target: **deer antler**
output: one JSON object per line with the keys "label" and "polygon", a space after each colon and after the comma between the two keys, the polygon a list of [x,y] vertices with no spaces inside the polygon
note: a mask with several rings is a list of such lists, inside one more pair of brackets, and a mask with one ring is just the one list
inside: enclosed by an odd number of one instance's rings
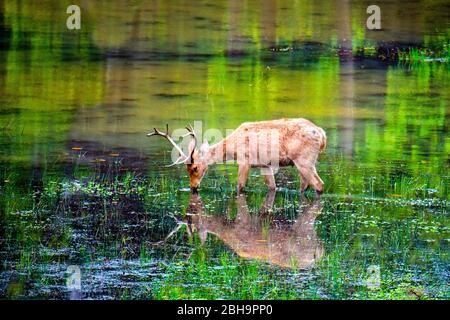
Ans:
{"label": "deer antler", "polygon": [[182,136],[185,137],[189,135],[193,137],[195,140],[195,145],[189,157],[185,154],[181,148],[176,144],[174,140],[170,137],[169,132],[168,124],[166,124],[166,132],[164,133],[154,128],[154,132],[149,133],[148,132],[147,137],[156,136],[161,136],[167,139],[175,148],[178,152],[179,152],[180,156],[175,162],[169,165],[166,165],[166,167],[169,167],[184,163],[185,163],[190,159],[192,164],[193,160],[193,153],[197,144],[197,139],[195,135],[195,133],[191,125],[185,128],[189,131],[186,135]]}
{"label": "deer antler", "polygon": [[185,128],[189,131],[188,132],[184,137],[189,135],[193,137],[195,142],[194,147],[192,149],[190,156],[190,163],[194,163],[193,155],[195,150],[197,146],[197,138],[194,130],[191,124],[190,124]]}

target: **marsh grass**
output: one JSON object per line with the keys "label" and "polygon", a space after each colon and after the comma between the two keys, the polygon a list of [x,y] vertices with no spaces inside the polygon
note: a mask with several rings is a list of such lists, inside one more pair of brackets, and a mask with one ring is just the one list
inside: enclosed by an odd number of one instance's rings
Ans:
{"label": "marsh grass", "polygon": [[[166,270],[167,276],[154,283],[151,298],[158,299],[280,299],[295,299],[294,286],[287,281],[276,281],[272,275],[274,270],[271,266],[248,260],[241,259],[231,252],[224,251],[216,255],[209,250],[213,245],[209,244],[202,247],[197,247],[187,261],[181,261],[177,264],[170,267]],[[217,239],[210,239],[210,241],[217,241]]]}
{"label": "marsh grass", "polygon": [[442,48],[435,50],[428,48],[420,48],[412,47],[408,49],[398,49],[397,53],[399,62],[417,63],[436,62],[441,62],[446,63],[450,61],[450,52],[448,48],[448,44],[444,43]]}
{"label": "marsh grass", "polygon": [[[104,273],[108,275],[108,261],[137,259],[141,266],[158,263],[158,270],[149,282],[140,282],[118,291],[118,298],[181,299],[430,299],[448,297],[449,292],[445,285],[445,272],[442,266],[448,259],[448,247],[450,236],[448,210],[447,177],[437,179],[429,175],[374,178],[369,174],[351,180],[344,177],[345,167],[336,166],[332,169],[322,168],[328,192],[322,196],[323,211],[316,221],[316,229],[325,246],[326,255],[310,270],[286,269],[264,262],[240,258],[212,234],[203,245],[196,234],[189,236],[184,226],[163,247],[154,245],[172,231],[185,214],[190,194],[185,191],[186,179],[173,180],[164,175],[143,177],[129,173],[114,177],[104,177],[81,170],[75,179],[48,177],[38,190],[31,185],[19,188],[12,179],[1,187],[0,199],[5,227],[5,240],[11,244],[12,251],[2,265],[4,270],[15,270],[40,287],[64,281],[43,276],[38,266],[55,263],[62,264],[75,261],[84,265],[104,263]],[[201,195],[208,215],[228,212],[228,219],[233,220],[236,216],[235,176],[213,171],[202,185]],[[295,188],[279,188],[270,216],[294,222],[303,201]],[[247,203],[251,214],[257,214],[267,194],[261,178],[255,175],[247,190]],[[368,268],[373,265],[380,266],[381,280],[379,288],[369,289],[365,284]],[[267,231],[271,221],[262,220],[262,229]],[[314,193],[308,192],[306,198],[314,198]],[[296,175],[293,171],[279,174]]]}
{"label": "marsh grass", "polygon": [[400,44],[397,46],[390,44],[380,46],[374,43],[367,43],[364,47],[364,45],[353,47],[353,53],[356,57],[363,58],[376,58],[381,60],[394,61],[404,64],[419,64],[436,62],[437,63],[448,63],[450,60],[450,55],[448,39],[443,39],[439,42],[418,47],[411,46],[409,47],[405,47]]}

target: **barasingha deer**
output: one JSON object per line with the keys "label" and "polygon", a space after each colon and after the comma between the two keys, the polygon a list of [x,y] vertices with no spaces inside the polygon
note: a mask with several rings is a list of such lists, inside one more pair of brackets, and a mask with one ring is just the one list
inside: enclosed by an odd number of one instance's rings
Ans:
{"label": "barasingha deer", "polygon": [[217,163],[227,163],[231,160],[238,163],[238,192],[242,191],[245,186],[251,167],[258,167],[262,169],[269,190],[276,190],[274,174],[279,167],[296,165],[301,179],[301,192],[310,186],[320,195],[323,191],[323,182],[317,173],[315,166],[320,152],[326,147],[327,138],[324,130],[306,119],[299,118],[297,119],[284,119],[256,122],[246,122],[242,124],[228,136],[210,147],[206,140],[198,150],[197,147],[197,138],[191,125],[187,127],[188,133],[184,136],[191,136],[193,139],[189,145],[187,156],[170,136],[168,130],[164,133],[156,129],[146,136],[161,136],[166,138],[177,150],[180,156],[171,166],[179,164],[185,164],[190,178],[190,187],[192,192],[196,193],[209,165]]}
{"label": "barasingha deer", "polygon": [[296,219],[293,224],[286,222],[279,221],[275,223],[273,214],[271,212],[275,197],[275,191],[269,191],[263,205],[257,214],[251,214],[248,208],[245,194],[239,194],[236,201],[237,213],[236,218],[231,222],[222,215],[206,215],[202,200],[198,194],[191,194],[186,216],[188,228],[189,234],[197,231],[203,244],[210,233],[219,238],[239,256],[246,259],[253,259],[268,262],[282,267],[304,269],[312,267],[324,255],[324,247],[317,234],[314,227],[315,220],[322,210],[322,205],[318,199],[313,200],[303,199]]}

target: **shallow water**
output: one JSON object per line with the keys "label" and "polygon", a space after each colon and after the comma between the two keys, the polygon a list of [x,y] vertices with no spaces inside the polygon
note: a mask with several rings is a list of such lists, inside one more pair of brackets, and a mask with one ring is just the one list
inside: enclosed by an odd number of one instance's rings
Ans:
{"label": "shallow water", "polygon": [[[195,8],[182,1],[82,3],[82,31],[65,30],[65,6],[53,0],[36,4],[0,0],[0,298],[90,298],[94,299],[169,298],[449,298],[449,141],[448,137],[449,63],[432,62],[408,63],[360,53],[369,47],[380,52],[394,48],[425,47],[438,52],[449,45],[448,4],[444,1],[402,3],[382,2],[383,31],[367,31],[365,25],[367,4],[348,1],[269,1],[262,7],[253,1],[203,1]],[[277,174],[278,189],[275,195],[268,194],[258,170],[251,174],[246,198],[235,197],[237,167],[223,165],[210,168],[200,190],[201,199],[192,199],[184,189],[189,185],[184,168],[164,168],[170,161],[170,148],[164,140],[144,136],[152,127],[178,129],[192,123],[202,130],[219,129],[223,135],[243,122],[283,117],[306,117],[326,130],[329,146],[319,160],[318,171],[325,183],[325,195],[315,200],[312,193],[300,198],[297,171],[286,167]],[[81,292],[67,284],[69,266],[77,266],[81,273]]]}

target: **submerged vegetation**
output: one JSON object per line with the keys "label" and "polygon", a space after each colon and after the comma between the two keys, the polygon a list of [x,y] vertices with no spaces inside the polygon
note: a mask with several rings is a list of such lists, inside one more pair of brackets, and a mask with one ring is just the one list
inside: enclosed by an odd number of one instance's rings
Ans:
{"label": "submerged vegetation", "polygon": [[[1,187],[0,202],[5,210],[2,217],[6,239],[16,239],[4,253],[8,258],[3,261],[3,276],[16,274],[18,284],[27,279],[27,288],[8,285],[3,293],[9,297],[23,297],[35,290],[40,290],[39,297],[53,297],[60,292],[64,293],[65,274],[63,269],[67,262],[81,265],[83,272],[83,285],[87,295],[100,290],[105,297],[115,297],[114,289],[129,298],[174,299],[296,299],[300,298],[315,299],[421,299],[448,298],[446,263],[450,236],[447,197],[439,196],[430,199],[415,188],[419,185],[426,186],[426,178],[419,184],[406,184],[400,197],[376,197],[370,192],[358,196],[344,195],[324,195],[320,200],[322,208],[316,222],[316,230],[325,248],[325,255],[309,269],[287,268],[242,257],[222,242],[220,235],[212,233],[202,242],[200,231],[188,232],[189,224],[184,225],[168,239],[163,241],[177,226],[189,216],[189,193],[181,189],[183,182],[171,182],[156,177],[140,178],[128,173],[119,178],[97,180],[95,175],[78,180],[50,180],[38,191],[27,190],[21,195],[11,184]],[[219,192],[211,178],[201,190],[206,214],[217,215],[225,211],[231,222],[236,218],[236,194]],[[297,211],[305,200],[295,190],[278,190],[268,223],[277,225],[285,219],[290,226],[296,218]],[[264,199],[265,190],[249,189],[247,198],[251,214],[257,216]],[[379,268],[379,286],[372,288],[367,284],[371,265]],[[135,261],[136,267],[115,266],[120,260]],[[95,278],[99,271],[106,282],[97,289]],[[48,274],[44,270],[55,263],[59,270]],[[38,288],[50,286],[55,289],[45,293]],[[231,183],[230,190],[235,190],[235,183]],[[16,272],[4,272],[13,268]]]}
{"label": "submerged vegetation", "polygon": [[448,63],[450,60],[450,54],[449,45],[446,43],[442,44],[442,47],[434,49],[427,47],[417,47],[404,45],[392,44],[388,43],[380,46],[375,45],[355,48],[355,56],[359,58],[374,58],[383,61],[407,63],[413,64],[420,63]]}

